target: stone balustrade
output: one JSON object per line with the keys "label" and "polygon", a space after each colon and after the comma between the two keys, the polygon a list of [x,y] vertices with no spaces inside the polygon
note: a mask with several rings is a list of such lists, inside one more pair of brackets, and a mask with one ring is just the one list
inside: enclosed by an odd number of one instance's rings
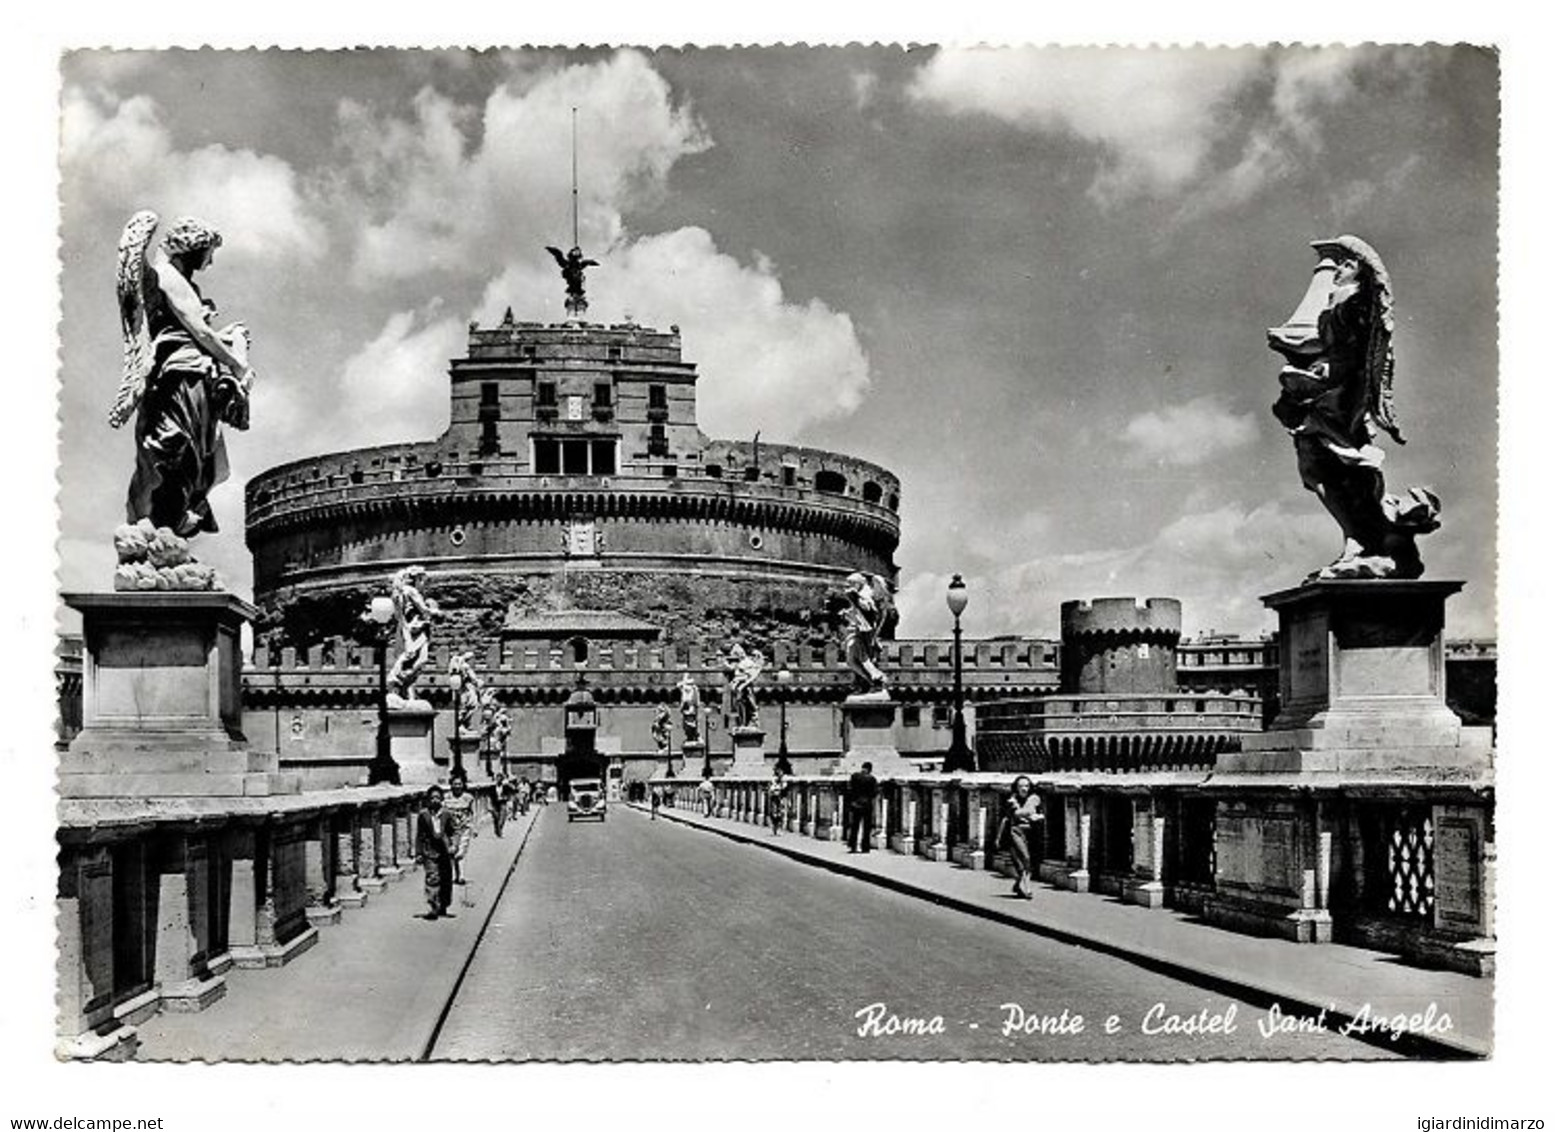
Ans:
{"label": "stone balustrade", "polygon": [[[1490,790],[1483,786],[1451,785],[1316,789],[1298,796],[1273,785],[1260,789],[1189,771],[1119,778],[1103,772],[1032,774],[1047,817],[1031,848],[1039,879],[1068,890],[1109,895],[1150,908],[1191,910],[1227,927],[1306,942],[1342,941],[1399,953],[1413,962],[1481,975],[1493,973],[1494,848]],[[927,774],[881,780],[876,803],[873,846],[955,867],[1011,874],[1011,855],[998,839],[1011,777],[986,772],[959,776]],[[841,840],[847,779],[837,776],[790,777],[781,831],[820,840]],[[714,815],[754,826],[768,825],[770,779],[714,778]],[[659,778],[652,784],[668,790],[671,807],[702,814],[698,780]],[[1260,897],[1256,912],[1240,895],[1250,890]]]}
{"label": "stone balustrade", "polygon": [[[135,1026],[160,1010],[194,1011],[209,1007],[227,993],[224,973],[231,968],[282,967],[317,943],[319,926],[339,922],[342,909],[361,908],[386,886],[409,874],[415,861],[414,824],[424,788],[380,786],[253,798],[73,799],[62,800],[57,906],[59,982],[58,1051],[69,1058],[123,1058],[135,1052]],[[477,820],[489,812],[492,787],[476,784]]]}

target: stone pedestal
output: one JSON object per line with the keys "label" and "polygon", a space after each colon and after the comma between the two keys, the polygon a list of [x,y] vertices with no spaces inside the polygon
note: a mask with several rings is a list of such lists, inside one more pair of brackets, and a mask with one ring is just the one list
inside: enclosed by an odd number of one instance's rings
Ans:
{"label": "stone pedestal", "polygon": [[134,1028],[116,1017],[113,991],[115,958],[112,943],[113,888],[112,859],[105,849],[98,847],[77,856],[62,856],[57,893],[57,936],[58,1011],[57,1057],[70,1060],[128,1060],[134,1057],[139,1040]]}
{"label": "stone pedestal", "polygon": [[64,594],[66,603],[81,613],[83,624],[83,727],[60,758],[59,793],[64,797],[195,797],[293,794],[301,790],[298,776],[280,773],[275,753],[250,751],[241,730],[242,690],[241,626],[257,612],[249,604],[226,592],[149,591]]}
{"label": "stone pedestal", "polygon": [[429,707],[391,707],[387,714],[391,756],[399,767],[401,785],[430,785],[438,782],[444,777],[444,770],[433,754],[433,723],[436,713]]}
{"label": "stone pedestal", "polygon": [[915,766],[902,757],[896,745],[894,732],[897,704],[881,694],[850,695],[841,705],[848,739],[848,747],[837,769],[838,774],[845,777],[861,769],[865,762],[872,763],[872,773],[879,779],[908,776],[917,772]]}
{"label": "stone pedestal", "polygon": [[[1262,599],[1279,614],[1281,712],[1266,733],[1245,737],[1241,751],[1219,755],[1210,785],[1236,789],[1237,796],[1217,803],[1215,895],[1206,902],[1203,915],[1212,923],[1304,941],[1323,942],[1333,938],[1333,923],[1328,905],[1334,846],[1315,797],[1289,794],[1291,782],[1340,792],[1373,786],[1374,812],[1405,811],[1441,787],[1488,788],[1493,780],[1490,729],[1465,727],[1445,703],[1444,605],[1463,585],[1456,581],[1330,580],[1312,582]],[[1475,890],[1483,847],[1473,827],[1448,832],[1465,847],[1459,853],[1437,852],[1445,889]],[[1478,900],[1468,900],[1462,926],[1428,925],[1440,937],[1485,944]],[[1350,856],[1388,851],[1384,845],[1364,843],[1364,831],[1354,829]],[[1416,931],[1400,948],[1423,946],[1426,933]],[[1352,933],[1365,915],[1350,913]],[[1455,884],[1451,876],[1462,874],[1471,883]]]}
{"label": "stone pedestal", "polygon": [[1162,907],[1165,902],[1164,869],[1165,817],[1157,814],[1149,801],[1135,802],[1132,840],[1134,856],[1132,874],[1124,889],[1125,898],[1136,904],[1152,908]]}
{"label": "stone pedestal", "polygon": [[457,738],[450,736],[447,741],[448,754],[443,760],[446,772],[451,774],[455,766],[462,766],[467,778],[472,781],[484,777],[484,766],[480,754],[481,743],[479,734],[475,732],[462,731]]}
{"label": "stone pedestal", "polygon": [[209,862],[198,843],[177,835],[163,845],[158,864],[157,932],[154,947],[154,976],[159,999],[163,1010],[183,1012],[200,1012],[226,994],[225,977],[210,972],[208,942],[197,929],[209,924],[210,910],[202,906],[209,898]]}
{"label": "stone pedestal", "polygon": [[683,761],[682,774],[700,779],[706,754],[706,743],[699,740],[688,740],[683,743],[681,751],[681,757]]}
{"label": "stone pedestal", "polygon": [[1447,598],[1463,587],[1459,581],[1330,580],[1313,582],[1264,597],[1265,604],[1279,612],[1281,712],[1266,733],[1244,737],[1241,751],[1222,754],[1216,762],[1216,774],[1305,773],[1355,775],[1427,772],[1434,779],[1475,776],[1490,770],[1490,729],[1465,727],[1445,703],[1444,605]]}
{"label": "stone pedestal", "polygon": [[761,729],[753,727],[736,727],[731,730],[735,754],[730,773],[734,776],[764,778],[770,776],[770,770],[767,764],[764,749],[765,732]]}
{"label": "stone pedestal", "polygon": [[1253,797],[1220,801],[1216,821],[1216,893],[1205,902],[1203,913],[1208,922],[1238,930],[1281,937],[1296,942],[1330,942],[1334,928],[1326,903],[1327,885],[1318,886],[1318,874],[1327,870],[1327,861],[1323,859],[1316,802],[1310,798]]}

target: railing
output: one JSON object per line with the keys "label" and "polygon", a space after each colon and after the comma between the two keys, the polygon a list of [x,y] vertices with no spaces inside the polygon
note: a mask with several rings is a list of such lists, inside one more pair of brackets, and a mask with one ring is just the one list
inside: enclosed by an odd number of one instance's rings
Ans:
{"label": "railing", "polygon": [[[1037,876],[1061,888],[1110,894],[1149,907],[1177,906],[1236,929],[1275,935],[1293,917],[1334,924],[1334,937],[1398,952],[1424,964],[1484,975],[1494,968],[1488,879],[1495,855],[1489,790],[1422,787],[1349,799],[1342,787],[1329,788],[1322,797],[1260,796],[1229,788],[1216,791],[1201,779],[1119,792],[1098,778],[1032,775],[1046,820],[1030,842]],[[980,773],[966,776],[918,775],[882,780],[872,807],[873,847],[975,870],[1013,872],[1008,846],[997,841],[1011,782],[1009,776]],[[774,831],[770,778],[712,778],[710,794],[695,780],[657,778],[650,784],[668,792],[670,807]],[[833,842],[845,838],[847,781],[838,775],[790,777],[777,832]]]}
{"label": "railing", "polygon": [[[380,786],[251,799],[188,799],[176,808],[117,799],[108,803],[69,799],[62,803],[57,908],[59,939],[59,1049],[67,1057],[113,1056],[113,1047],[133,1042],[133,1025],[161,1009],[202,1009],[224,994],[226,969],[280,967],[317,941],[317,924],[332,923],[409,873],[416,859],[415,824],[423,788]],[[479,784],[472,822],[490,812],[492,786]]]}

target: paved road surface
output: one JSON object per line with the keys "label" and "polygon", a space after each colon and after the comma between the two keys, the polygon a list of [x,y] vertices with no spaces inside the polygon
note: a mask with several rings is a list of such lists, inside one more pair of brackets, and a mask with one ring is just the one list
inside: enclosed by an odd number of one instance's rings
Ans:
{"label": "paved road surface", "polygon": [[[1387,1052],[1330,1032],[1261,1036],[1258,1024],[1269,1012],[1115,959],[971,917],[620,807],[603,823],[567,823],[562,807],[546,808],[441,1031],[433,1056],[438,1059],[984,1059],[1385,1058]],[[1069,1033],[1003,1034],[1007,1003],[1019,1004],[1028,1019],[1069,1017]],[[859,1035],[871,1004],[884,1004],[876,1029],[890,1030],[888,1016],[921,1019],[931,1033]],[[1225,1017],[1234,1008],[1234,1033],[1143,1033],[1147,1019],[1154,1028]],[[1118,1033],[1103,1032],[1108,1015],[1118,1015]]]}

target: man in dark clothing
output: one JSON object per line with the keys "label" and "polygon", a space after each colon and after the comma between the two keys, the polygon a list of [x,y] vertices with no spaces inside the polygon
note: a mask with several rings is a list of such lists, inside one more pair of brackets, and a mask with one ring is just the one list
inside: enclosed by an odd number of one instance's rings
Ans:
{"label": "man in dark clothing", "polygon": [[846,817],[846,832],[849,852],[868,852],[870,848],[874,822],[874,806],[878,791],[878,783],[872,773],[872,763],[866,761],[860,770],[851,776],[847,790]]}
{"label": "man in dark clothing", "polygon": [[425,895],[429,908],[425,918],[431,920],[452,915],[447,910],[451,902],[453,878],[452,846],[457,833],[453,818],[443,806],[442,789],[434,784],[427,792],[424,808],[418,813],[416,844],[418,858],[424,869]]}

